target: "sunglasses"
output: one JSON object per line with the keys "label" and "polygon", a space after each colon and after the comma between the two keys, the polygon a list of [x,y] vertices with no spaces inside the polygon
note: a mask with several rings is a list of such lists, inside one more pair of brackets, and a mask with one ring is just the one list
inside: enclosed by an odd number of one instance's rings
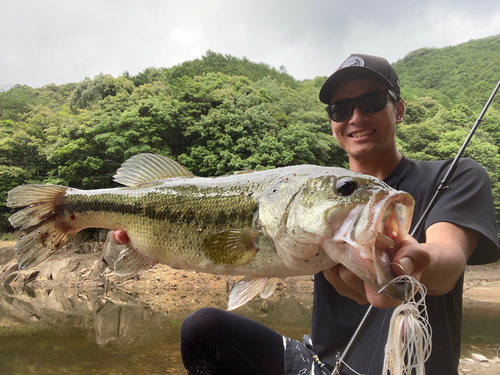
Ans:
{"label": "sunglasses", "polygon": [[343,99],[327,106],[326,110],[330,118],[335,122],[342,122],[351,116],[354,110],[355,105],[364,112],[371,113],[379,112],[385,108],[387,103],[387,96],[390,95],[395,101],[399,100],[396,94],[390,90],[386,89],[384,90],[368,92],[356,98],[350,99]]}

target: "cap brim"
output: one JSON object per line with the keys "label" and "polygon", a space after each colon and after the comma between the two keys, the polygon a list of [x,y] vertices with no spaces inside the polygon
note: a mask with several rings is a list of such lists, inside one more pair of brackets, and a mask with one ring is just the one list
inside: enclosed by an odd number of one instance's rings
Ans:
{"label": "cap brim", "polygon": [[336,89],[338,85],[347,80],[352,78],[361,77],[366,77],[373,78],[385,84],[390,88],[395,89],[389,80],[381,74],[374,70],[365,66],[349,66],[341,69],[334,73],[326,80],[321,89],[319,95],[320,101],[326,104],[330,104],[331,98],[335,89]]}

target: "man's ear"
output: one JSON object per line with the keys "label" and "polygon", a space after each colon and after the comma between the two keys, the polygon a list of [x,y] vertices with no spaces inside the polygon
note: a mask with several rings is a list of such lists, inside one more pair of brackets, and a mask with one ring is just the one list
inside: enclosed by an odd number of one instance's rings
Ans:
{"label": "man's ear", "polygon": [[333,121],[331,119],[330,121],[330,125],[332,130],[332,134],[334,138],[337,138],[333,125]]}
{"label": "man's ear", "polygon": [[403,122],[404,117],[405,113],[405,106],[403,101],[401,100],[399,100],[397,104],[396,111],[396,123],[398,124],[402,122]]}

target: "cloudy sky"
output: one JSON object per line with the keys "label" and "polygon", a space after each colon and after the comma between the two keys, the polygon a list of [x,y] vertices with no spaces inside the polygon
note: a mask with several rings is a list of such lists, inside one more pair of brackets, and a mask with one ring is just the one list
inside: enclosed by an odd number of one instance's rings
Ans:
{"label": "cloudy sky", "polygon": [[348,55],[354,52],[384,56],[391,62],[395,62],[411,51],[423,47],[443,47],[493,35],[500,35],[500,0],[234,0],[0,0],[0,87],[16,83],[37,87],[52,83],[81,82],[86,76],[91,78],[102,72],[117,77],[127,70],[132,76],[149,67],[171,67],[184,61],[200,58],[209,50],[267,64],[277,68],[285,66],[289,74],[300,80],[330,75]]}

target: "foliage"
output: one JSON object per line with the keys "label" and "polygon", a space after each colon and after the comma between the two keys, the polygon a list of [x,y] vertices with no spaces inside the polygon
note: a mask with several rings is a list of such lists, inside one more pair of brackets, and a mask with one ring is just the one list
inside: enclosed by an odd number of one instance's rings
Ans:
{"label": "foliage", "polygon": [[84,108],[88,108],[93,104],[109,96],[115,96],[120,93],[125,92],[131,93],[135,87],[132,81],[123,76],[115,79],[110,75],[104,75],[102,73],[90,80],[87,76],[81,83],[80,82],[70,97],[69,104],[71,107]]}
{"label": "foliage", "polygon": [[0,240],[5,241],[15,241],[16,237],[11,233],[1,233],[0,236]]}
{"label": "foliage", "polygon": [[[323,105],[318,99],[319,90],[326,78],[322,77],[298,82],[283,67],[276,69],[264,64],[208,51],[203,57],[168,68],[150,67],[132,77],[128,72],[117,78],[102,73],[91,79],[87,77],[81,82],[62,85],[49,85],[36,89],[19,85],[0,88],[0,199],[4,202],[10,189],[22,183],[52,183],[87,189],[114,187],[112,177],[123,161],[135,154],[143,152],[159,153],[176,159],[197,175],[208,176],[228,174],[245,168],[256,170],[307,163],[348,167],[346,156],[333,137]],[[500,37],[496,36],[441,49],[425,48],[414,51],[393,65],[401,78],[406,106],[405,122],[397,129],[398,147],[408,157],[420,160],[435,160],[453,157],[459,149],[494,86],[497,62],[500,57]],[[496,207],[500,213],[500,172],[498,168],[500,143],[500,107],[497,99],[465,153],[484,166],[491,177]],[[0,231],[9,229],[6,219],[12,212],[4,205],[0,205]]]}
{"label": "foliage", "polygon": [[135,76],[130,77],[127,71],[124,75],[133,81],[137,86],[158,81],[168,82],[169,85],[174,85],[178,79],[185,77],[191,78],[210,73],[221,73],[232,76],[242,76],[246,77],[254,82],[262,78],[269,77],[276,79],[280,84],[295,87],[299,85],[293,77],[288,74],[283,66],[278,70],[263,63],[255,63],[250,61],[246,58],[239,59],[230,55],[225,55],[208,50],[202,58],[184,62],[169,69],[151,67]]}
{"label": "foliage", "polygon": [[[442,104],[446,106],[451,102],[444,103],[444,101],[452,100],[454,104],[464,104],[473,111],[480,111],[498,82],[498,62],[500,47],[500,36],[498,35],[444,48],[424,48],[411,52],[393,65],[398,74],[403,88],[403,95],[404,99],[427,96],[432,96]],[[497,100],[493,107],[500,110],[500,106]]]}
{"label": "foliage", "polygon": [[35,94],[35,90],[25,85],[14,85],[0,88],[0,108],[1,120],[17,120],[20,116],[28,111],[40,102]]}

